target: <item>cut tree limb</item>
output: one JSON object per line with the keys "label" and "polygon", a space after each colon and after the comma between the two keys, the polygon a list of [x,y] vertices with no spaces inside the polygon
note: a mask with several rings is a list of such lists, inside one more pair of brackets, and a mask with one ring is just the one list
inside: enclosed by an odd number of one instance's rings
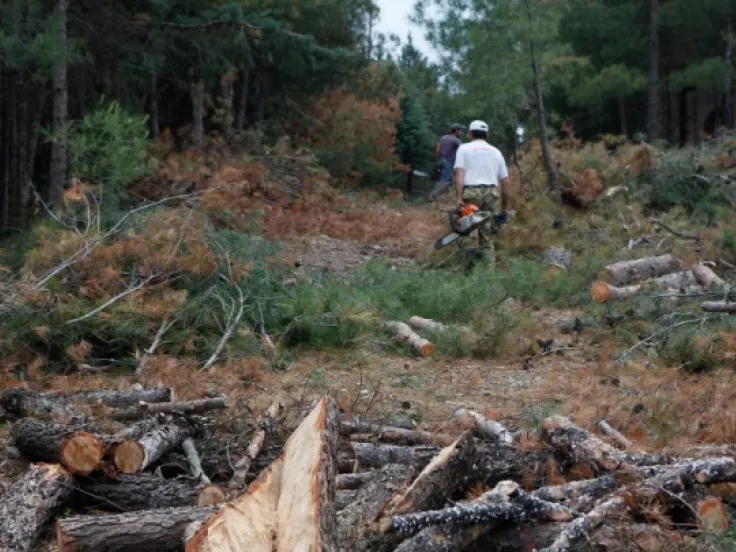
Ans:
{"label": "cut tree limb", "polygon": [[512,435],[503,425],[496,421],[489,419],[474,411],[462,408],[457,410],[453,416],[457,420],[471,420],[481,435],[488,439],[497,440],[506,443],[511,444],[514,440]]}
{"label": "cut tree limb", "polygon": [[35,464],[24,474],[10,484],[3,494],[0,502],[0,550],[10,552],[32,552],[37,549],[38,540],[46,524],[57,510],[62,507],[71,494],[73,478],[63,467],[57,464]]}
{"label": "cut tree limb", "polygon": [[412,316],[409,320],[409,324],[413,329],[422,331],[440,332],[444,331],[448,328],[443,324],[433,320],[420,317],[416,316]]}
{"label": "cut tree limb", "polygon": [[142,402],[136,406],[132,406],[129,408],[113,410],[109,412],[109,417],[114,420],[123,421],[139,419],[154,414],[180,414],[184,415],[199,414],[214,410],[224,409],[228,407],[226,397],[216,397],[191,401],[162,403],[152,403]]}
{"label": "cut tree limb", "polygon": [[401,464],[410,465],[418,469],[422,469],[431,462],[440,451],[438,447],[422,446],[413,447],[366,443],[360,443],[356,442],[351,444],[360,468],[379,468],[388,464]]}
{"label": "cut tree limb", "polygon": [[601,429],[602,433],[616,441],[623,449],[631,449],[635,448],[634,443],[629,440],[622,434],[611,426],[604,420],[600,420],[598,423],[598,427]]}
{"label": "cut tree limb", "polygon": [[355,490],[360,488],[375,476],[375,472],[361,472],[359,473],[341,474],[336,477],[336,490]]}
{"label": "cut tree limb", "polygon": [[[174,395],[172,388],[166,387],[154,388],[133,389],[126,391],[98,389],[78,391],[57,396],[73,403],[96,404],[101,400],[105,406],[113,408],[122,408],[136,405],[141,402],[152,403],[167,403],[173,400]],[[51,398],[55,396],[50,394],[47,397]]]}
{"label": "cut tree limb", "polygon": [[697,281],[704,289],[709,290],[716,288],[726,288],[727,286],[726,282],[719,277],[714,271],[702,263],[698,263],[693,267],[692,271]]}
{"label": "cut tree limb", "polygon": [[73,517],[58,520],[56,526],[58,552],[179,552],[182,547],[182,541],[186,528],[192,523],[204,521],[218,511],[217,507],[186,507],[160,509],[110,515]]}
{"label": "cut tree limb", "polygon": [[210,485],[211,481],[203,471],[200,457],[198,453],[193,438],[186,438],[182,444],[181,447],[185,454],[189,463],[192,477],[196,480],[206,485]]}
{"label": "cut tree limb", "polygon": [[216,485],[198,485],[182,480],[167,480],[146,474],[139,475],[120,475],[114,480],[101,477],[91,479],[79,477],[78,484],[77,502],[96,506],[106,510],[133,511],[190,506],[211,506],[225,502],[225,493]]}
{"label": "cut tree limb", "polygon": [[143,354],[139,356],[138,352],[136,350],[136,357],[138,361],[138,365],[135,372],[136,376],[140,376],[144,372],[150,358],[155,352],[160,345],[164,335],[176,321],[171,321],[167,317],[162,323],[157,332],[151,345],[145,350]]}
{"label": "cut tree limb", "polygon": [[91,473],[99,468],[104,457],[105,445],[103,440],[94,434],[84,431],[85,427],[71,428],[67,426],[42,421],[31,418],[24,418],[14,423],[11,429],[11,435],[18,449],[30,460],[56,463],[60,463],[72,473],[85,475]]}
{"label": "cut tree limb", "polygon": [[607,470],[613,470],[623,465],[628,464],[641,466],[666,464],[669,460],[664,456],[633,452],[623,452],[607,444],[597,437],[574,424],[568,419],[561,416],[553,416],[544,422],[543,435],[548,442],[556,449],[564,451],[575,463],[588,463],[592,462]]}
{"label": "cut tree limb", "polygon": [[82,413],[72,407],[65,398],[46,395],[24,388],[12,388],[4,391],[0,397],[0,407],[10,414],[22,417],[32,417],[44,419],[56,419],[60,421],[70,421],[75,418],[82,419]]}
{"label": "cut tree limb", "polygon": [[406,323],[393,321],[384,323],[384,328],[393,334],[396,341],[408,344],[417,353],[423,357],[427,357],[433,354],[435,346],[429,341],[423,338],[411,330],[411,328]]}
{"label": "cut tree limb", "polygon": [[157,426],[136,440],[128,440],[115,445],[113,453],[113,461],[116,468],[121,472],[127,474],[133,474],[144,470],[168,451],[181,445],[185,440],[193,435],[194,429],[191,423],[187,420],[179,418],[168,423]]}
{"label": "cut tree limb", "polygon": [[586,539],[591,533],[595,529],[605,523],[613,523],[611,517],[621,513],[626,509],[624,499],[620,497],[613,497],[597,506],[589,513],[571,522],[554,541],[551,545],[540,552],[571,552],[578,549],[580,543]]}
{"label": "cut tree limb", "polygon": [[357,434],[373,434],[380,440],[402,445],[414,445],[449,446],[455,441],[455,438],[447,434],[437,433],[413,429],[408,429],[365,422],[351,421],[342,421],[340,424],[340,434],[346,436]]}
{"label": "cut tree limb", "polygon": [[597,303],[606,303],[621,300],[635,296],[641,291],[641,285],[635,285],[623,287],[617,287],[602,281],[595,281],[591,286],[591,298]]}
{"label": "cut tree limb", "polygon": [[669,254],[663,256],[646,258],[629,261],[624,261],[607,266],[604,270],[608,281],[615,286],[621,286],[636,281],[640,281],[665,275],[680,270],[680,263],[674,256]]}
{"label": "cut tree limb", "polygon": [[258,419],[245,455],[233,466],[234,472],[229,484],[231,488],[242,488],[245,484],[247,475],[255,458],[260,452],[264,444],[267,433],[274,431],[274,426],[280,416],[282,409],[282,405],[278,402],[274,402],[268,408]]}
{"label": "cut tree limb", "polygon": [[723,313],[732,314],[736,313],[736,302],[722,301],[716,301],[714,302],[706,302],[701,305],[701,309],[705,312],[716,313]]}
{"label": "cut tree limb", "polygon": [[532,492],[531,496],[550,502],[560,502],[575,510],[581,511],[586,510],[599,499],[613,492],[616,487],[616,478],[613,476],[603,476],[598,478],[571,482],[562,485],[542,487]]}

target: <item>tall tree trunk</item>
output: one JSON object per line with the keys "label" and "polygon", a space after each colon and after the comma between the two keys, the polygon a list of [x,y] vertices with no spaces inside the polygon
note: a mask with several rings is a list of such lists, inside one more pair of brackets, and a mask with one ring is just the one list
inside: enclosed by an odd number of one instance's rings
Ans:
{"label": "tall tree trunk", "polygon": [[192,115],[192,129],[194,144],[196,151],[202,153],[204,146],[204,83],[200,78],[196,78],[192,81],[191,88],[191,95],[193,112]]}
{"label": "tall tree trunk", "polygon": [[660,136],[660,106],[659,73],[660,51],[659,22],[659,8],[660,0],[650,0],[650,26],[649,49],[649,71],[648,94],[648,119],[647,123],[648,137],[650,141],[657,140]]}
{"label": "tall tree trunk", "polygon": [[5,149],[7,142],[3,133],[5,128],[3,121],[5,112],[4,105],[4,80],[2,60],[0,60],[0,191],[2,199],[0,203],[0,229],[4,229],[7,225],[7,188],[8,184],[7,171],[7,157]]}
{"label": "tall tree trunk", "polygon": [[414,172],[413,166],[410,166],[408,172],[407,170],[406,191],[408,196],[411,197],[413,193],[414,176]]}
{"label": "tall tree trunk", "polygon": [[627,124],[625,104],[623,96],[619,96],[618,101],[619,113],[621,128],[621,133],[624,137],[628,138],[628,129]]}
{"label": "tall tree trunk", "polygon": [[244,66],[241,70],[238,109],[235,122],[235,130],[241,133],[245,125],[247,113],[247,106],[249,97],[250,79],[250,69]]}
{"label": "tall tree trunk", "polygon": [[[557,186],[557,173],[554,160],[551,153],[547,132],[546,111],[545,112],[540,72],[536,52],[536,46],[535,42],[532,38],[529,43],[534,85],[537,107],[537,112],[541,143],[544,158],[549,177],[548,189],[557,195],[557,213],[554,226],[559,228],[562,224],[562,199]],[[530,0],[526,0],[526,4],[530,26],[533,22],[532,10]]]}
{"label": "tall tree trunk", "polygon": [[726,73],[724,91],[725,124],[727,128],[732,128],[734,124],[733,109],[732,84],[733,50],[733,17],[730,12],[726,18],[726,50],[725,55]]}
{"label": "tall tree trunk", "polygon": [[68,99],[67,62],[66,58],[67,48],[66,14],[70,0],[58,0],[57,12],[61,22],[60,41],[60,48],[63,53],[63,59],[53,74],[53,125],[54,139],[52,143],[50,174],[50,182],[49,201],[53,206],[61,203],[66,184],[67,170],[67,139]]}
{"label": "tall tree trunk", "polygon": [[265,119],[265,106],[268,94],[269,88],[269,81],[268,76],[264,73],[260,74],[259,89],[259,97],[257,115],[257,121],[261,124]]}
{"label": "tall tree trunk", "polygon": [[233,114],[233,98],[234,94],[233,87],[236,74],[234,70],[230,69],[223,74],[220,81],[220,96],[219,100],[220,106],[220,133],[227,143],[232,135],[232,127],[234,119]]}
{"label": "tall tree trunk", "polygon": [[156,70],[151,70],[149,77],[149,91],[151,135],[152,139],[157,140],[160,136],[160,120],[158,98],[158,76]]}
{"label": "tall tree trunk", "polygon": [[368,31],[367,54],[367,59],[370,60],[372,59],[373,45],[373,31],[374,21],[375,15],[372,9],[369,14],[368,25]]}

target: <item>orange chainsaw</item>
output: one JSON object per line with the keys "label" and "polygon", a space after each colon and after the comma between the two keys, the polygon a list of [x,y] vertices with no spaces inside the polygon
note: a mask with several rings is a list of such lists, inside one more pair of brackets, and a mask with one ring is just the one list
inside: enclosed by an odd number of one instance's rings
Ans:
{"label": "orange chainsaw", "polygon": [[449,210],[449,222],[452,232],[440,239],[435,244],[435,249],[440,249],[456,241],[463,236],[467,236],[489,219],[493,218],[496,223],[502,224],[508,221],[508,217],[507,212],[503,211],[494,216],[492,212],[488,211],[481,211],[475,204],[468,204],[461,208],[457,208]]}

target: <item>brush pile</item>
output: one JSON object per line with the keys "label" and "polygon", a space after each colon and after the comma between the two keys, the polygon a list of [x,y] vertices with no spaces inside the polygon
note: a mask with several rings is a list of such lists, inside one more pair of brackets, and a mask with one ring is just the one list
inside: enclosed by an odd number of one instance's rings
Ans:
{"label": "brush pile", "polygon": [[[385,426],[341,417],[332,399],[324,398],[313,407],[284,445],[280,455],[246,486],[247,474],[283,412],[276,402],[258,419],[246,453],[236,457],[227,483],[214,486],[203,470],[192,439],[208,425],[200,413],[225,406],[222,396],[191,403],[173,403],[168,389],[140,389],[129,392],[93,391],[61,396],[13,388],[0,397],[4,410],[18,418],[10,432],[20,453],[36,463],[8,487],[0,498],[0,550],[35,551],[48,523],[56,517],[56,540],[60,552],[185,551],[387,551],[543,550],[549,552],[570,551],[589,541],[604,550],[619,550],[632,540],[645,550],[657,550],[705,531],[725,531],[730,521],[721,498],[736,491],[736,445],[693,449],[686,459],[641,451],[610,425],[601,421],[599,429],[615,446],[560,416],[549,417],[537,433],[510,432],[501,424],[469,410],[456,411],[458,434]],[[192,481],[162,478],[161,457],[182,451],[191,463]],[[61,516],[63,511],[80,511],[94,507],[94,515]],[[137,421],[111,434],[113,427],[137,417]]]}

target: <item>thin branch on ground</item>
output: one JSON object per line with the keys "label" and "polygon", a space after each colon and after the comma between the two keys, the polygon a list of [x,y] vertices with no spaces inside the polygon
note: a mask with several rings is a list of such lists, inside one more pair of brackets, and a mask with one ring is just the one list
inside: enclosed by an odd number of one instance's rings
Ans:
{"label": "thin branch on ground", "polygon": [[674,229],[670,227],[661,221],[657,220],[652,220],[653,224],[679,238],[692,241],[700,241],[700,236],[694,234],[684,233]]}
{"label": "thin branch on ground", "polygon": [[658,338],[677,328],[694,324],[699,324],[705,321],[705,318],[697,318],[695,319],[687,320],[676,323],[655,332],[645,339],[640,341],[636,344],[625,351],[617,361],[620,364],[625,363],[630,356],[639,349],[653,342]]}
{"label": "thin branch on ground", "polygon": [[123,292],[113,297],[101,305],[84,315],[75,319],[70,320],[65,323],[68,325],[79,323],[96,315],[108,307],[126,297],[142,289],[155,278],[160,274],[154,273],[134,287],[127,289]]}
{"label": "thin branch on ground", "polygon": [[162,341],[164,334],[179,320],[175,319],[171,322],[167,317],[162,323],[154,338],[154,339],[150,347],[144,351],[144,354],[140,357],[135,374],[140,376],[144,371],[148,361],[159,346]]}

